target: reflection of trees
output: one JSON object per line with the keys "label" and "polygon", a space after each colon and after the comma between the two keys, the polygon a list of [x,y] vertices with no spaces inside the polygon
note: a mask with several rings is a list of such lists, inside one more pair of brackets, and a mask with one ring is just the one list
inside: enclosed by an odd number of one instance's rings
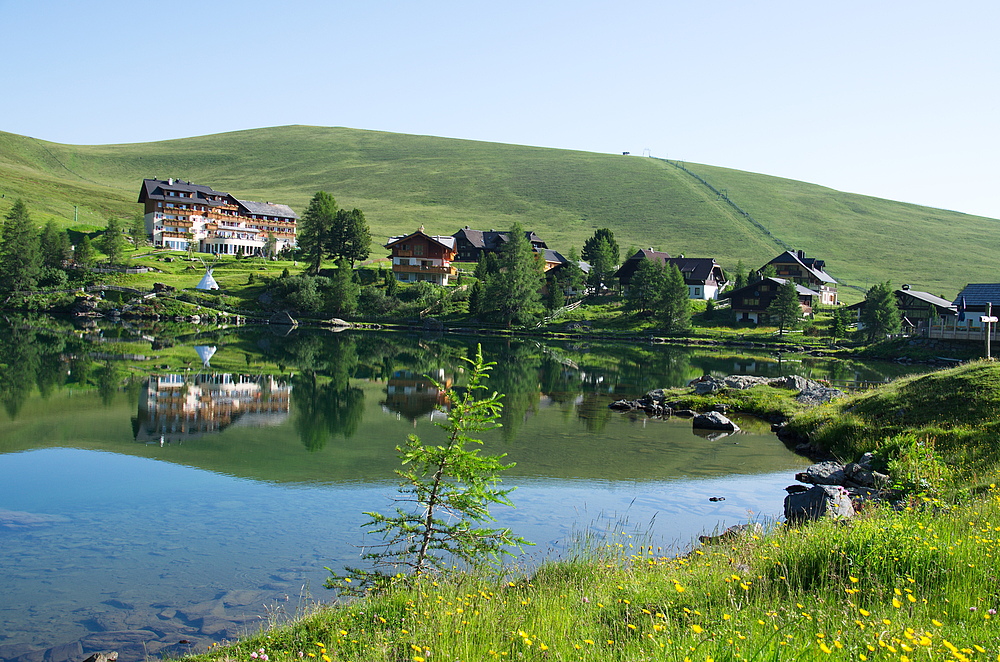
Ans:
{"label": "reflection of trees", "polygon": [[102,402],[106,406],[110,406],[113,402],[122,381],[122,374],[119,366],[111,362],[108,362],[96,370],[97,389]]}
{"label": "reflection of trees", "polygon": [[364,410],[364,393],[362,389],[347,385],[340,389],[334,381],[326,381],[322,383],[314,371],[306,371],[293,378],[293,398],[297,414],[294,425],[302,443],[310,451],[317,451],[322,449],[330,438],[338,435],[346,439],[351,438],[357,431],[363,418]]}
{"label": "reflection of trees", "polygon": [[514,438],[528,414],[537,411],[540,396],[539,383],[539,370],[543,356],[540,348],[532,344],[514,342],[502,346],[490,347],[497,352],[492,357],[485,348],[484,355],[488,361],[495,361],[497,364],[489,374],[489,378],[485,383],[488,389],[504,394],[502,413],[500,419],[502,425],[501,432],[504,439],[508,441]]}
{"label": "reflection of trees", "polygon": [[608,397],[604,395],[595,393],[586,393],[576,408],[578,418],[582,420],[588,432],[594,433],[601,432],[614,412],[608,407]]}
{"label": "reflection of trees", "polygon": [[0,361],[3,365],[3,374],[0,380],[0,398],[9,416],[13,419],[17,416],[34,387],[39,364],[39,345],[34,331],[12,325],[0,336]]}

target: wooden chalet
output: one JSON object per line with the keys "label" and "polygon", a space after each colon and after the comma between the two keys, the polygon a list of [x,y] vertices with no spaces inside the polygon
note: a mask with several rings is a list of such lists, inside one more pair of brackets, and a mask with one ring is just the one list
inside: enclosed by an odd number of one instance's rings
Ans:
{"label": "wooden chalet", "polygon": [[774,265],[777,278],[790,278],[798,284],[818,293],[820,297],[817,303],[822,305],[833,306],[838,303],[837,286],[837,281],[825,272],[825,261],[814,258],[807,258],[803,250],[796,251],[786,251],[770,261],[757,271],[762,272],[769,265]]}
{"label": "wooden chalet", "polygon": [[390,238],[385,247],[391,251],[392,271],[399,282],[429,282],[447,286],[450,277],[457,275],[457,269],[451,264],[456,255],[454,236],[434,236],[426,235],[422,229],[408,235]]}
{"label": "wooden chalet", "polygon": [[[768,316],[767,310],[776,297],[780,286],[786,283],[787,279],[772,277],[768,277],[726,294],[723,298],[728,298],[737,322],[745,322],[760,323],[767,320]],[[820,300],[821,294],[796,283],[800,306],[802,310],[802,315],[812,314],[814,305]]]}
{"label": "wooden chalet", "polygon": [[664,252],[655,251],[651,249],[641,249],[627,259],[613,276],[618,279],[623,292],[627,291],[636,270],[643,259],[649,259],[661,265],[674,265],[679,269],[689,290],[689,298],[703,300],[719,298],[720,291],[727,283],[724,272],[714,258],[689,258],[682,256],[673,258]]}
{"label": "wooden chalet", "polygon": [[[894,291],[903,326],[906,331],[912,333],[925,333],[930,326],[943,324],[953,326],[957,315],[957,306],[950,301],[926,292],[914,290],[907,284]],[[864,328],[861,318],[861,312],[865,302],[861,301],[846,308],[856,314],[859,330]]]}
{"label": "wooden chalet", "polygon": [[177,250],[188,250],[190,242],[195,242],[194,250],[205,253],[236,255],[262,255],[270,238],[274,238],[274,252],[296,246],[296,227],[298,216],[288,205],[240,200],[227,193],[216,191],[209,187],[171,178],[167,180],[144,179],[137,201],[144,205],[144,214],[147,234],[154,246]]}
{"label": "wooden chalet", "polygon": [[[489,231],[474,230],[467,226],[451,236],[455,239],[455,245],[458,261],[479,261],[483,253],[490,252],[499,252],[502,246],[509,241],[509,233],[504,231],[489,230]],[[533,232],[527,231],[525,235],[531,244],[534,251],[541,252],[548,248],[545,242]]]}
{"label": "wooden chalet", "polygon": [[[988,315],[993,316],[1000,316],[1000,283],[980,283],[978,284],[967,284],[952,303],[954,315],[940,318],[931,323],[926,335],[930,338],[976,341],[984,341],[987,326],[981,318]],[[990,335],[993,341],[1000,340],[1000,324],[990,323]]]}

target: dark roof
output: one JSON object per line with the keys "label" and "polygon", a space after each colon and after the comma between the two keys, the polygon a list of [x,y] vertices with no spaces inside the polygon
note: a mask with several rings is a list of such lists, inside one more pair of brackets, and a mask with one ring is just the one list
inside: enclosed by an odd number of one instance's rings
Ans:
{"label": "dark roof", "polygon": [[556,251],[551,249],[542,249],[536,252],[542,253],[546,262],[555,262],[561,264],[567,264],[569,260]]}
{"label": "dark roof", "polygon": [[967,284],[965,288],[960,292],[953,303],[957,306],[961,305],[962,300],[964,297],[966,306],[984,307],[988,303],[993,303],[1000,307],[1000,283],[992,284]]}
{"label": "dark roof", "polygon": [[[913,290],[908,288],[898,288],[893,291],[897,298],[906,295],[918,300],[923,301],[943,310],[954,312],[957,308],[952,303],[940,297],[925,292]],[[845,307],[849,310],[860,310],[865,305],[865,300]]]}
{"label": "dark roof", "polygon": [[655,251],[651,248],[647,249],[641,249],[627,259],[612,276],[613,278],[624,279],[629,282],[638,266],[641,259],[648,259],[658,264],[664,264],[670,257],[669,253]]}
{"label": "dark roof", "polygon": [[290,218],[298,218],[297,214],[287,205],[267,202],[260,202],[236,200],[249,214],[255,214],[269,216],[276,216]]}
{"label": "dark roof", "polygon": [[[761,281],[757,281],[742,288],[725,293],[724,298],[732,298],[739,294],[749,290],[753,290]],[[806,296],[821,297],[820,293],[812,290],[796,283],[796,289],[799,296]],[[771,277],[761,280],[768,280],[780,285],[786,284],[787,279],[775,277]]]}
{"label": "dark roof", "polygon": [[[499,250],[502,245],[509,241],[509,233],[505,231],[488,230],[490,231],[475,230],[466,227],[453,234],[456,239],[463,235],[474,247],[485,250]],[[532,231],[525,231],[526,238],[533,244],[541,244],[544,248],[545,242]]]}
{"label": "dark roof", "polygon": [[667,262],[676,266],[681,272],[685,280],[691,282],[706,282],[712,274],[714,270],[718,269],[718,279],[721,283],[725,281],[725,276],[720,265],[718,265],[714,258],[689,258],[683,257],[669,258]]}
{"label": "dark roof", "polygon": [[402,236],[390,237],[385,247],[389,248],[395,244],[407,239],[414,237],[419,236],[439,244],[454,251],[456,242],[453,236],[436,236],[426,235],[423,231],[419,231]]}
{"label": "dark roof", "polygon": [[[211,206],[220,206],[229,202],[227,193],[216,191],[208,186],[194,184],[180,180],[172,180],[144,179],[140,190],[138,202],[144,203],[148,200],[177,200],[176,196],[169,196],[165,193],[169,191],[195,194],[191,197],[186,199]],[[213,200],[212,197],[221,197],[221,200]]]}
{"label": "dark roof", "polygon": [[813,274],[815,278],[821,282],[830,283],[838,282],[825,272],[825,261],[814,258],[806,257],[802,251],[793,252],[791,251],[786,251],[770,261],[768,264],[780,264],[795,263],[801,265],[804,269]]}

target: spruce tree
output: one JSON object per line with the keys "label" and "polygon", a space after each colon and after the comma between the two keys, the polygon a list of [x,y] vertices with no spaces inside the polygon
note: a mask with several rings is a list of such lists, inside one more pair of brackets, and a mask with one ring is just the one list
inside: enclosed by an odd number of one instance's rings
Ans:
{"label": "spruce tree", "polygon": [[123,234],[123,224],[118,218],[112,218],[107,221],[107,226],[100,240],[99,248],[108,258],[109,264],[119,264],[122,260],[129,243]]}
{"label": "spruce tree", "polygon": [[55,221],[50,220],[44,226],[40,236],[41,267],[53,269],[62,269],[64,262],[70,258],[70,243],[67,233],[57,227]]}
{"label": "spruce tree", "polygon": [[690,329],[691,311],[688,295],[688,287],[678,267],[670,263],[666,268],[662,292],[660,298],[660,313],[661,321],[665,331],[672,334],[684,333]]}
{"label": "spruce tree", "polygon": [[884,339],[887,335],[899,333],[901,329],[901,316],[894,290],[890,281],[873,285],[866,294],[859,321],[863,326],[869,342],[879,339]]}
{"label": "spruce tree", "polygon": [[84,234],[74,250],[73,259],[76,265],[83,268],[90,268],[95,263],[96,257],[96,252],[89,236]]}
{"label": "spruce tree", "polygon": [[0,291],[7,293],[18,291],[30,291],[36,287],[41,265],[38,234],[32,224],[26,204],[19,198],[5,218],[0,244]]}
{"label": "spruce tree", "polygon": [[309,265],[307,271],[312,274],[317,274],[321,269],[323,260],[327,253],[327,245],[336,220],[338,210],[335,198],[330,194],[320,190],[313,196],[305,213],[298,223],[297,236],[298,245],[304,255],[305,260]]}
{"label": "spruce tree", "polygon": [[497,259],[498,271],[488,278],[487,295],[491,305],[496,311],[500,320],[509,326],[513,323],[528,324],[536,320],[542,310],[540,290],[544,280],[543,271],[539,257],[533,250],[520,224],[515,223],[509,233],[509,241],[504,244]]}
{"label": "spruce tree", "polygon": [[770,322],[779,326],[779,336],[784,334],[786,330],[794,329],[802,315],[802,311],[795,282],[789,279],[778,287],[777,295],[768,307],[767,312]]}
{"label": "spruce tree", "polygon": [[371,235],[369,228],[362,211],[356,208],[350,211],[343,209],[337,211],[327,244],[327,257],[346,258],[353,268],[355,262],[367,259],[370,253]]}
{"label": "spruce tree", "polygon": [[360,293],[360,286],[354,278],[354,271],[349,262],[344,258],[340,258],[336,264],[337,268],[330,279],[330,299],[336,313],[346,315],[353,313],[357,306],[358,297]]}
{"label": "spruce tree", "polygon": [[659,293],[663,291],[664,286],[665,274],[663,267],[652,260],[642,257],[632,277],[629,289],[626,295],[626,308],[631,311],[644,312],[652,310],[656,303]]}

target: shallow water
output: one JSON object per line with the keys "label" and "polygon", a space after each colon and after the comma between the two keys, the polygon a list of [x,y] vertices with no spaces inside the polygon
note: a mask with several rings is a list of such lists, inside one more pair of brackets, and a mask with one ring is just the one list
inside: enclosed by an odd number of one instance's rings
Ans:
{"label": "shallow water", "polygon": [[[395,447],[411,432],[431,441],[442,433],[432,424],[441,395],[425,374],[444,384],[463,384],[462,361],[472,341],[411,338],[352,338],[337,337],[256,338],[214,346],[211,363],[238,364],[232,357],[282,363],[287,373],[277,379],[251,373],[219,372],[209,364],[183,374],[165,373],[140,383],[89,386],[71,382],[4,401],[9,415],[0,422],[0,659],[33,662],[48,648],[48,662],[79,658],[93,650],[119,649],[125,662],[161,653],[177,654],[235,637],[331,595],[321,587],[328,571],[359,562],[364,511],[391,509],[394,492]],[[693,433],[690,421],[653,419],[611,412],[606,405],[618,397],[635,397],[655,386],[672,386],[732,362],[732,357],[698,358],[656,347],[634,356],[634,348],[543,346],[531,342],[486,346],[487,357],[498,361],[490,386],[506,393],[504,428],[485,436],[487,451],[507,453],[516,466],[503,475],[516,508],[493,508],[498,521],[534,543],[517,562],[525,566],[563,552],[577,539],[624,532],[668,549],[685,550],[698,535],[749,520],[766,521],[780,516],[784,487],[805,461],[787,450],[761,422],[741,420],[747,432],[713,441]]]}

